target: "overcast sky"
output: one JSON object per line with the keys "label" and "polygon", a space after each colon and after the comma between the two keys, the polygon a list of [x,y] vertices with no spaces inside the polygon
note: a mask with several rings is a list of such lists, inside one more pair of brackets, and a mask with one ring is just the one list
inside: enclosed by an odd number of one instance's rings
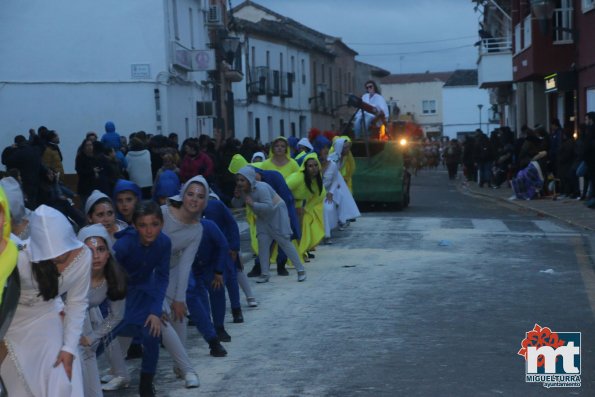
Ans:
{"label": "overcast sky", "polygon": [[[478,39],[477,35],[479,14],[474,12],[472,2],[468,0],[255,0],[254,2],[295,20],[309,27],[329,35],[340,37],[350,47],[359,53],[357,60],[381,67],[393,73],[415,73],[429,71],[434,72],[476,68],[477,50],[473,45]],[[244,0],[232,0],[232,7],[239,4]]]}

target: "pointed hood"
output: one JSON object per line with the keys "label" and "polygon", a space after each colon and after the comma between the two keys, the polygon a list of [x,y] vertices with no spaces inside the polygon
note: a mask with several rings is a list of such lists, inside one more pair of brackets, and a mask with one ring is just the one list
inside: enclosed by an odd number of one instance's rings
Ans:
{"label": "pointed hood", "polygon": [[306,170],[306,165],[307,161],[311,159],[315,159],[318,164],[319,168],[320,169],[321,169],[321,165],[317,155],[316,152],[312,152],[303,157],[303,161],[300,167],[300,171],[303,172],[307,171]]}
{"label": "pointed hood", "polygon": [[105,130],[107,133],[114,132],[116,131],[115,124],[111,121],[107,121],[105,124]]}
{"label": "pointed hood", "polygon": [[264,161],[266,159],[266,155],[262,152],[258,151],[260,152],[256,152],[252,155],[251,162],[253,164],[256,157],[261,157],[262,160],[260,162]]}
{"label": "pointed hood", "polygon": [[335,162],[339,162],[341,158],[342,150],[343,152],[343,147],[346,141],[345,137],[338,137],[333,140],[333,144],[331,149],[330,151],[329,160],[331,160]]}
{"label": "pointed hood", "polygon": [[205,199],[208,203],[208,198],[210,193],[210,189],[208,184],[205,178],[201,174],[193,177],[186,182],[184,184],[181,188],[178,194],[169,198],[170,200],[182,203],[183,197],[186,191],[192,183],[198,183],[204,186],[206,195]]}
{"label": "pointed hood", "polygon": [[31,261],[36,262],[55,258],[72,250],[82,247],[83,245],[76,237],[73,228],[64,215],[55,209],[42,204],[30,215],[30,225],[31,229],[29,246],[31,255]]}
{"label": "pointed hood", "polygon": [[81,229],[80,230],[77,237],[81,242],[85,243],[85,240],[91,237],[99,237],[103,238],[107,245],[111,253],[114,241],[108,232],[102,224],[91,224],[93,225],[86,226]]}
{"label": "pointed hood", "polygon": [[248,164],[247,160],[240,154],[235,154],[232,158],[228,167],[229,172],[233,174],[237,174],[239,170]]}
{"label": "pointed hood", "polygon": [[321,154],[320,153],[325,147],[330,148],[331,146],[331,141],[326,138],[326,137],[322,135],[318,135],[314,140],[313,143],[314,151],[319,155]]}
{"label": "pointed hood", "polygon": [[299,146],[303,146],[307,148],[308,148],[309,151],[312,151],[313,149],[313,147],[309,140],[306,138],[301,138],[298,143],[297,145]]}
{"label": "pointed hood", "polygon": [[180,190],[180,181],[178,175],[174,171],[170,170],[164,170],[160,175],[154,187],[154,192],[153,197],[156,202],[160,197],[170,197],[176,195]]}
{"label": "pointed hood", "polygon": [[256,173],[255,169],[251,166],[245,166],[238,171],[238,175],[239,174],[243,176],[247,179],[251,186],[251,189],[254,189],[256,181]]}
{"label": "pointed hood", "polygon": [[86,215],[90,215],[91,208],[100,200],[103,199],[107,199],[111,202],[112,202],[111,198],[102,192],[98,190],[93,190],[91,194],[87,200],[85,204],[84,210]]}
{"label": "pointed hood", "polygon": [[124,191],[130,191],[134,193],[139,201],[142,200],[142,196],[140,188],[135,183],[128,180],[120,179],[115,184],[113,196],[113,200],[115,200],[118,194]]}

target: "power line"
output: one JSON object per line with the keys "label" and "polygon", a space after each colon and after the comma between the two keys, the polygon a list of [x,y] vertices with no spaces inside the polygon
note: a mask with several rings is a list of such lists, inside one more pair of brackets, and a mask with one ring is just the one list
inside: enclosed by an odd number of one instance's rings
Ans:
{"label": "power line", "polygon": [[471,44],[467,44],[461,46],[451,47],[440,49],[426,50],[406,52],[394,53],[371,54],[359,54],[359,56],[373,57],[374,56],[391,56],[408,55],[428,53],[434,53],[448,51],[465,48],[472,47],[474,46]]}
{"label": "power line", "polygon": [[347,42],[346,45],[364,45],[371,46],[394,45],[399,45],[420,44],[424,44],[438,42],[442,42],[459,40],[466,39],[474,38],[478,37],[474,35],[472,36],[464,36],[453,38],[428,40],[426,41],[420,41],[402,42],[382,43],[374,42],[376,43],[368,42]]}

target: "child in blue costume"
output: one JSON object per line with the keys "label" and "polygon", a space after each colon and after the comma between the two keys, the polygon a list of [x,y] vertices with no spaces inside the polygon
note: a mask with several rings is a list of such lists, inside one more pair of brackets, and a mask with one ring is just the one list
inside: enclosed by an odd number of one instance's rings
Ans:
{"label": "child in blue costume", "polygon": [[[228,259],[224,275],[225,282],[230,301],[234,323],[243,323],[243,316],[241,308],[238,280],[238,268],[241,272],[241,265],[239,256],[240,246],[240,237],[239,228],[237,223],[231,212],[224,203],[211,197],[203,213],[203,217],[216,223],[227,239],[229,246],[229,252],[230,258]],[[213,304],[211,309],[214,311]]]}
{"label": "child in blue costume", "polygon": [[134,210],[137,203],[141,201],[141,190],[136,184],[130,181],[122,179],[119,179],[114,186],[113,197],[113,202],[115,203],[117,212],[117,218],[131,224]]}
{"label": "child in blue costume", "polygon": [[[205,339],[209,344],[212,356],[218,349],[214,349],[218,341],[229,342],[231,338],[224,329],[225,306],[226,302],[224,283],[224,273],[230,258],[229,253],[230,249],[225,237],[214,221],[201,218],[202,232],[200,243],[192,267],[192,272],[186,296],[186,302],[190,316]],[[209,196],[209,188],[205,179],[199,183],[204,190],[205,197]],[[212,323],[210,306],[212,308]]]}
{"label": "child in blue costume", "polygon": [[130,227],[116,234],[117,240],[113,247],[116,259],[127,273],[128,290],[126,299],[125,319],[111,332],[115,335],[122,336],[134,336],[142,333],[143,354],[142,359],[139,392],[141,396],[154,396],[153,378],[156,371],[159,352],[162,308],[168,283],[169,273],[169,264],[171,252],[171,241],[161,230],[163,223],[163,216],[160,208],[156,203],[147,201],[137,203],[132,218],[134,228]]}

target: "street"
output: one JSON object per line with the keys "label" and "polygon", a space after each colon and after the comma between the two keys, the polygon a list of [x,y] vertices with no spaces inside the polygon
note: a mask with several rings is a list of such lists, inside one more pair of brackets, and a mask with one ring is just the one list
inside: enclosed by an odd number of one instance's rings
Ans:
{"label": "street", "polygon": [[[336,232],[333,245],[317,247],[315,260],[306,265],[308,281],[298,284],[292,268],[290,277],[273,276],[268,284],[254,286],[260,306],[255,309],[244,308],[245,324],[231,324],[231,314],[226,327],[233,340],[225,345],[229,353],[226,358],[210,358],[207,345],[193,328],[189,333],[189,352],[201,380],[200,389],[184,389],[182,381],[174,379],[170,355],[162,349],[155,383],[158,395],[183,396],[516,396],[566,395],[591,396],[595,393],[595,369],[593,350],[595,343],[593,264],[589,256],[593,236],[556,221],[462,193],[459,184],[448,180],[446,171],[421,171],[412,181],[411,206],[402,212],[367,212],[346,230]],[[517,353],[526,334],[536,323],[555,332],[582,332],[581,371],[582,387],[545,389],[540,383],[525,383],[525,359]],[[105,392],[106,396],[136,396],[138,372],[135,368],[131,388],[121,392]]]}

